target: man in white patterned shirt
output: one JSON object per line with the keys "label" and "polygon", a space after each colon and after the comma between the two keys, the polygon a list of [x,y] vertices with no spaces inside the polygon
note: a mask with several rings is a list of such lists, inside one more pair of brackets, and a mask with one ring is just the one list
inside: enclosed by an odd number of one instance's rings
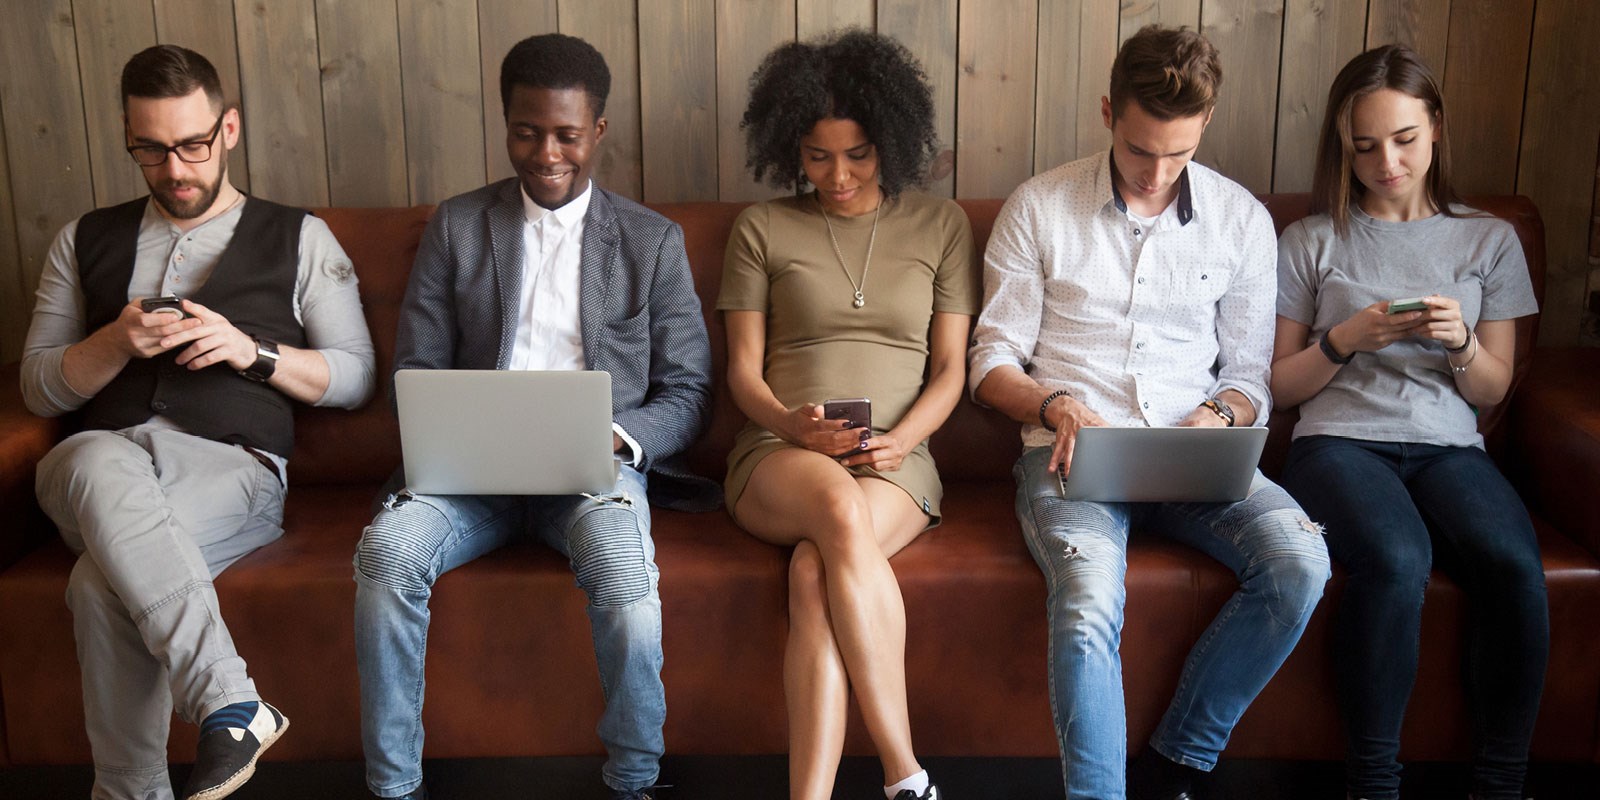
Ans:
{"label": "man in white patterned shirt", "polygon": [[1068,798],[1124,798],[1126,729],[1118,649],[1125,597],[1126,547],[1130,525],[1165,535],[1201,550],[1234,570],[1241,585],[1190,653],[1176,696],[1133,773],[1134,797],[1187,799],[1196,774],[1213,769],[1234,725],[1296,644],[1330,574],[1320,531],[1285,491],[1258,474],[1246,499],[1235,503],[1101,503],[1063,499],[1056,471],[1068,468],[1077,430],[1089,426],[1264,425],[1271,404],[1268,383],[1276,292],[1276,242],[1270,216],[1247,190],[1191,160],[1214,108],[1221,75],[1216,49],[1197,32],[1148,26],[1122,45],[1113,67],[1109,98],[1102,97],[1102,114],[1113,139],[1112,149],[1041,174],[1017,189],[1000,212],[985,256],[985,301],[969,356],[974,397],[1025,424],[1016,509],[1030,549],[1047,578],[1053,708]]}

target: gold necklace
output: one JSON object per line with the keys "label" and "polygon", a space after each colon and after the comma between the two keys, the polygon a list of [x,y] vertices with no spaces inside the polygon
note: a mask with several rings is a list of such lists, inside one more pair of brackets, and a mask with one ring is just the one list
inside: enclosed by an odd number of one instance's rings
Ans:
{"label": "gold necklace", "polygon": [[864,264],[861,280],[858,284],[850,274],[838,243],[827,211],[819,196],[817,200],[819,207],[825,219],[833,249],[843,271],[854,290],[854,299],[852,303],[854,308],[861,308],[866,304],[863,291],[867,275],[870,268],[870,261],[875,241],[878,219],[883,203],[882,198],[874,211],[873,225],[869,239],[869,245]]}

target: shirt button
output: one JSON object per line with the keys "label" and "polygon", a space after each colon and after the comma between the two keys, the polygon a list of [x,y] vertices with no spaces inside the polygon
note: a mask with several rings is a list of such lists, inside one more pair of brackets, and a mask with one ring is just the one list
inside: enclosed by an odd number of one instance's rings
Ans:
{"label": "shirt button", "polygon": [[152,409],[156,411],[162,411],[166,410],[167,406],[163,401],[156,401],[152,403]]}
{"label": "shirt button", "polygon": [[1146,409],[1147,411],[1149,408],[1149,404],[1148,402],[1144,402],[1143,404],[1142,402],[1142,408]]}
{"label": "shirt button", "polygon": [[1137,283],[1141,285],[1145,284],[1146,280],[1146,279],[1142,277],[1138,277],[1140,278],[1137,278]]}
{"label": "shirt button", "polygon": [[1141,350],[1145,349],[1145,343],[1141,341],[1135,344],[1135,350]]}
{"label": "shirt button", "polygon": [[185,256],[183,252],[180,251],[174,255],[174,262],[181,263],[185,260]]}
{"label": "shirt button", "polygon": [[1133,231],[1133,235],[1137,237],[1142,236],[1142,230],[1136,227]]}

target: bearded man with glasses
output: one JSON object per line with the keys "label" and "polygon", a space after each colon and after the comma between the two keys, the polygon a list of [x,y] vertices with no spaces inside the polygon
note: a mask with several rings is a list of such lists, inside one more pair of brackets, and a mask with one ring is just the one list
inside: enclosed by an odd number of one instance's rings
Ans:
{"label": "bearded man with glasses", "polygon": [[28,409],[44,417],[82,411],[83,430],[59,443],[38,466],[37,499],[78,559],[68,582],[95,775],[93,798],[172,799],[165,759],[171,713],[201,727],[196,762],[182,797],[212,800],[229,795],[252,776],[257,757],[288,728],[288,718],[262,700],[223,622],[211,580],[231,563],[281,536],[287,459],[293,444],[293,402],[349,408],[364,404],[374,389],[374,355],[349,260],[325,224],[308,213],[244,195],[228,181],[228,154],[242,135],[240,113],[225,105],[217,72],[204,56],[166,44],[138,52],[123,69],[121,89],[127,147],[150,189],[149,196],[90,212],[62,228],[48,254],[25,347],[21,384]]}

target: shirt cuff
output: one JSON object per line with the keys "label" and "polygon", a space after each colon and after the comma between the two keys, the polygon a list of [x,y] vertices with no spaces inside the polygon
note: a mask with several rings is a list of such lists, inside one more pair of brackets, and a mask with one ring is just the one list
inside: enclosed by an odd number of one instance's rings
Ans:
{"label": "shirt cuff", "polygon": [[619,425],[613,422],[612,431],[622,440],[626,447],[628,456],[623,462],[629,466],[637,468],[642,460],[642,447]]}
{"label": "shirt cuff", "polygon": [[977,396],[978,389],[987,375],[995,369],[1002,366],[1012,366],[1025,371],[1023,365],[1016,359],[1003,354],[995,353],[976,360],[970,365],[968,376],[969,388],[969,394],[974,403],[985,408],[990,407],[980,402]]}
{"label": "shirt cuff", "polygon": [[1266,425],[1271,412],[1270,394],[1263,391],[1261,387],[1232,381],[1219,381],[1212,389],[1207,397],[1214,398],[1224,391],[1233,390],[1243,395],[1252,404],[1255,415],[1252,427],[1260,427]]}

